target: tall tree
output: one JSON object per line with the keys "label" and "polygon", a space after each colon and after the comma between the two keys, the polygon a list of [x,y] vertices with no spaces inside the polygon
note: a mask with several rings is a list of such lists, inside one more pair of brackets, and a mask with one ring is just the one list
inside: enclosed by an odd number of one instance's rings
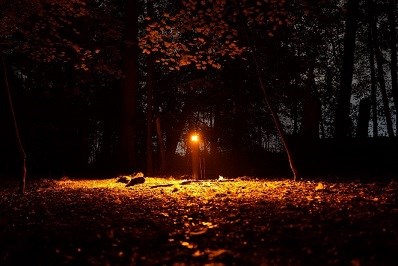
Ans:
{"label": "tall tree", "polygon": [[368,0],[368,36],[367,41],[369,57],[370,78],[371,94],[370,101],[371,99],[372,114],[373,137],[378,137],[378,125],[377,104],[376,81],[375,67],[374,52],[373,35],[373,31],[374,9],[372,5],[372,1]]}
{"label": "tall tree", "polygon": [[[154,56],[151,54],[146,56],[146,175],[150,177],[153,173],[153,141],[152,139],[154,126],[154,91],[155,67],[154,60],[155,62]],[[154,10],[153,1],[146,1],[147,15],[153,18],[154,14]]]}
{"label": "tall tree", "polygon": [[360,100],[358,115],[357,129],[356,133],[356,137],[360,139],[366,139],[368,136],[368,130],[370,115],[371,106],[371,102],[369,98],[364,98]]}
{"label": "tall tree", "polygon": [[7,97],[9,107],[12,118],[15,134],[15,138],[20,156],[21,162],[21,170],[20,187],[20,191],[22,194],[25,193],[26,181],[27,172],[26,163],[26,155],[24,147],[22,143],[21,136],[20,134],[13,103],[7,71],[4,56],[2,51],[0,48],[0,63],[1,79],[0,77],[1,82],[0,87],[4,87]]}
{"label": "tall tree", "polygon": [[305,91],[305,97],[303,105],[303,115],[301,131],[301,136],[307,145],[315,140],[319,139],[319,132],[321,117],[321,104],[317,90],[316,85],[314,72],[315,68],[314,64],[315,64],[314,59],[309,59],[309,66]]}
{"label": "tall tree", "polygon": [[347,5],[347,12],[346,25],[344,39],[344,51],[341,71],[340,86],[338,94],[335,118],[335,136],[340,139],[348,137],[350,134],[351,123],[350,116],[350,111],[352,87],[353,72],[354,66],[354,59],[357,25],[358,9],[360,0],[348,0]]}
{"label": "tall tree", "polygon": [[391,61],[390,65],[391,75],[391,87],[396,113],[395,121],[396,123],[396,135],[398,135],[398,93],[397,60],[397,40],[396,21],[396,17],[395,13],[397,9],[397,0],[389,0],[388,16],[390,33],[390,41]]}
{"label": "tall tree", "polygon": [[[386,123],[387,127],[387,132],[390,137],[394,137],[394,132],[393,128],[392,123],[391,113],[389,105],[389,99],[387,94],[385,78],[384,77],[384,67],[383,62],[384,60],[380,45],[378,30],[376,21],[378,20],[375,16],[371,21],[372,25],[372,35],[373,45],[375,53],[377,68],[377,76],[383,104],[383,109]],[[371,5],[373,5],[373,1],[369,0]]]}
{"label": "tall tree", "polygon": [[121,171],[126,172],[132,171],[136,165],[136,128],[137,124],[136,117],[136,96],[138,85],[138,14],[137,10],[138,6],[136,0],[125,0],[125,30],[122,51],[122,55],[123,61],[122,65],[121,96],[121,123],[120,146],[120,155]]}
{"label": "tall tree", "polygon": [[154,71],[155,73],[154,64],[154,60],[152,55],[148,55],[146,59],[147,70],[146,89],[146,175],[150,177],[153,173],[153,159],[152,155],[153,151],[153,139],[152,141],[154,118],[153,114],[154,104]]}

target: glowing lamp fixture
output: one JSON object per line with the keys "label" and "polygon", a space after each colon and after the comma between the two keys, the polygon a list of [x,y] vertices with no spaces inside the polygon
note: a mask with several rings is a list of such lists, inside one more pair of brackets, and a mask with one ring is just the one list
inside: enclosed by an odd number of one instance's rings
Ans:
{"label": "glowing lamp fixture", "polygon": [[199,140],[199,136],[197,134],[193,134],[191,137],[191,141],[194,142],[198,142]]}
{"label": "glowing lamp fixture", "polygon": [[196,180],[199,179],[200,160],[199,149],[199,141],[200,139],[198,134],[197,133],[193,133],[190,137],[191,141],[191,145],[192,163],[192,178]]}

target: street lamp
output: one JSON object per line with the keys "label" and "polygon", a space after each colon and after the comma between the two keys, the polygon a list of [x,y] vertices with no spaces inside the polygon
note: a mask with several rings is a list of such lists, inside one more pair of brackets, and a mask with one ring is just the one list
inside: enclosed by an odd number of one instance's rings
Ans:
{"label": "street lamp", "polygon": [[195,133],[191,135],[191,144],[192,162],[192,178],[196,180],[199,179],[199,163],[200,165],[199,156],[199,144],[200,138],[198,134],[196,133]]}

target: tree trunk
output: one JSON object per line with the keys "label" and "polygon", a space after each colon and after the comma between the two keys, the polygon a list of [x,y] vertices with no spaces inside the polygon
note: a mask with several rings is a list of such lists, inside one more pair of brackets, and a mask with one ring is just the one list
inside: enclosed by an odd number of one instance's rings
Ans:
{"label": "tree trunk", "polygon": [[370,117],[371,101],[369,98],[365,98],[360,100],[358,116],[357,131],[356,137],[359,139],[366,139],[368,136],[368,129]]}
{"label": "tree trunk", "polygon": [[377,68],[377,75],[380,87],[381,95],[382,96],[383,108],[387,126],[387,131],[390,138],[394,137],[394,132],[392,124],[391,114],[389,104],[384,76],[383,61],[383,56],[380,47],[378,39],[376,20],[372,18],[371,23],[372,21],[372,35],[373,43],[375,51]]}
{"label": "tree trunk", "polygon": [[303,112],[302,125],[300,134],[303,141],[307,143],[311,143],[315,140],[319,139],[319,128],[321,117],[321,103],[315,86],[314,63],[316,62],[312,62],[310,67],[308,71],[306,91],[305,92],[305,97],[303,107]]}
{"label": "tree trunk", "polygon": [[344,42],[344,50],[339,92],[337,100],[337,104],[335,118],[335,137],[341,139],[346,138],[350,136],[351,126],[350,113],[351,97],[353,73],[355,47],[357,24],[358,8],[360,0],[348,0],[347,7],[347,15]]}
{"label": "tree trunk", "polygon": [[122,56],[123,60],[122,64],[121,97],[121,124],[120,147],[120,156],[121,172],[131,172],[136,166],[136,153],[135,149],[136,133],[136,91],[138,87],[138,31],[137,8],[136,0],[127,0],[125,4],[125,16],[126,24],[124,40],[122,50]]}
{"label": "tree trunk", "polygon": [[164,129],[166,136],[166,141],[165,145],[166,153],[166,160],[169,161],[173,158],[182,134],[183,130],[188,118],[188,114],[190,113],[190,104],[186,103],[182,109],[179,116],[178,115],[179,119],[175,117],[174,117],[168,119],[176,119],[177,121],[173,127],[168,126],[166,129]]}
{"label": "tree trunk", "polygon": [[395,120],[396,124],[396,135],[398,135],[398,91],[397,68],[397,47],[396,18],[395,13],[397,4],[396,0],[390,0],[389,2],[388,21],[389,19],[390,36],[391,64],[390,68],[391,72],[391,77],[392,87],[391,85],[393,99],[396,112],[396,116]]}
{"label": "tree trunk", "polygon": [[24,194],[25,193],[26,185],[27,167],[26,169],[26,155],[21,139],[17,122],[14,108],[9,85],[8,78],[3,52],[4,51],[0,50],[0,54],[2,73],[3,77],[4,89],[5,89],[12,118],[18,148],[21,158],[20,157],[22,164],[21,171],[20,188],[19,186],[20,192],[20,193]]}
{"label": "tree trunk", "polygon": [[[296,136],[298,133],[298,116],[299,118],[298,111],[298,97],[295,89],[293,92],[293,100],[291,110],[291,115],[293,119],[293,136]],[[294,83],[297,84],[296,81],[295,79]]]}
{"label": "tree trunk", "polygon": [[374,58],[373,35],[372,28],[374,17],[373,12],[372,1],[368,0],[368,40],[369,60],[371,89],[371,94],[372,114],[373,136],[374,137],[378,137],[378,127],[377,106],[376,86],[375,65]]}
{"label": "tree trunk", "polygon": [[150,177],[153,173],[152,143],[153,121],[153,89],[154,81],[153,83],[154,73],[154,66],[153,59],[151,55],[147,56],[147,82],[146,86],[147,90],[147,97],[146,120],[146,175]]}
{"label": "tree trunk", "polygon": [[[154,103],[154,76],[155,72],[154,57],[151,53],[146,58],[147,73],[146,74],[146,134],[146,176],[153,176],[153,144],[152,140],[154,117],[153,119]],[[148,16],[151,17],[154,15],[154,9],[152,1],[145,1]]]}
{"label": "tree trunk", "polygon": [[160,173],[164,174],[166,167],[166,151],[163,139],[163,135],[161,129],[161,124],[159,116],[156,120],[156,129],[159,147],[160,155]]}
{"label": "tree trunk", "polygon": [[213,111],[213,115],[212,124],[210,130],[209,138],[210,142],[210,155],[213,156],[217,155],[218,153],[218,146],[217,139],[219,134],[218,127],[219,113],[218,106],[215,106],[214,110]]}

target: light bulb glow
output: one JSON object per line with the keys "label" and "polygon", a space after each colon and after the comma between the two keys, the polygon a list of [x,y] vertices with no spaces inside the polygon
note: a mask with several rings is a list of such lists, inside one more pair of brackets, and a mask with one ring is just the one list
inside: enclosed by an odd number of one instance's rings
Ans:
{"label": "light bulb glow", "polygon": [[196,134],[195,134],[191,136],[191,141],[194,142],[198,142],[199,140],[199,136]]}

